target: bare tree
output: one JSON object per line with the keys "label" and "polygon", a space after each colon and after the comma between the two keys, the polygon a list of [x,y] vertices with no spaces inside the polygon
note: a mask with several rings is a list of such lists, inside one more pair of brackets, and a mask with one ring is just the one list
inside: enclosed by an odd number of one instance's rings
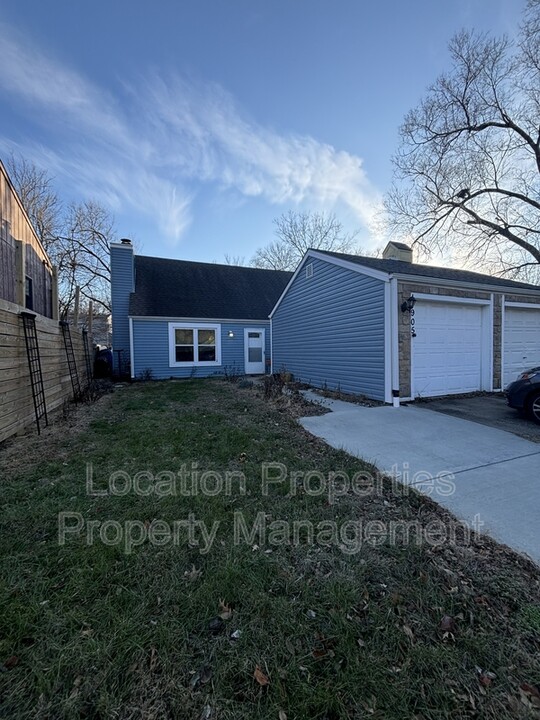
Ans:
{"label": "bare tree", "polygon": [[62,205],[53,186],[53,179],[48,173],[27,160],[23,156],[11,153],[6,162],[8,172],[17,192],[38,236],[48,253],[52,243],[61,230],[62,224]]}
{"label": "bare tree", "polygon": [[319,249],[347,253],[353,253],[357,251],[356,241],[357,233],[346,233],[341,223],[334,214],[300,212],[290,211],[273,220],[277,238],[266,246],[257,250],[251,261],[252,266],[270,269],[281,270],[294,270],[308,249]]}
{"label": "bare tree", "polygon": [[224,256],[224,263],[228,265],[235,266],[245,266],[246,264],[244,256],[236,255],[231,255],[227,253]]}
{"label": "bare tree", "polygon": [[108,211],[92,200],[63,206],[54,190],[53,179],[49,174],[21,156],[11,155],[8,161],[8,168],[12,181],[42,243],[58,271],[60,314],[65,317],[71,308],[75,295],[75,290],[78,285],[83,300],[90,301],[110,312],[110,284],[109,243],[115,237],[114,220]]}
{"label": "bare tree", "polygon": [[107,210],[95,202],[88,201],[70,205],[65,220],[66,235],[58,238],[60,253],[59,279],[61,287],[61,311],[67,312],[75,296],[75,287],[79,287],[82,298],[92,302],[110,312],[110,277],[109,244],[114,235],[114,222]]}
{"label": "bare tree", "polygon": [[540,258],[540,0],[529,0],[518,39],[514,42],[471,32],[460,32],[449,44],[453,68],[436,80],[421,103],[407,115],[401,129],[401,148],[394,159],[397,182],[385,202],[392,229],[412,240],[427,256],[435,251],[461,261],[514,277],[538,278]]}

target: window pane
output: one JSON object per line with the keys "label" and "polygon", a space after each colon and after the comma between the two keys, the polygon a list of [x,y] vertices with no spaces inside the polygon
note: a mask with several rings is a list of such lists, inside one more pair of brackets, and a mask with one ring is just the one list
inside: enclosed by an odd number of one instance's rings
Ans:
{"label": "window pane", "polygon": [[198,332],[198,342],[199,346],[204,345],[215,345],[215,330],[199,329]]}
{"label": "window pane", "polygon": [[258,338],[260,337],[260,333],[256,332],[249,332],[248,334],[248,338]]}
{"label": "window pane", "polygon": [[175,345],[193,345],[193,330],[187,329],[175,329]]}
{"label": "window pane", "polygon": [[176,362],[194,362],[194,350],[193,346],[185,345],[187,346],[176,346]]}
{"label": "window pane", "polygon": [[262,348],[249,348],[248,351],[248,358],[249,362],[258,363],[262,362]]}
{"label": "window pane", "polygon": [[201,345],[199,347],[199,361],[216,361],[215,347],[211,346]]}

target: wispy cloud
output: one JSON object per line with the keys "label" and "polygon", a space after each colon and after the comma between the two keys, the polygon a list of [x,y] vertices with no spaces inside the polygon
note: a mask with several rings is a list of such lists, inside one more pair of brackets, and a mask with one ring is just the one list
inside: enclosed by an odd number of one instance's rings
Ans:
{"label": "wispy cloud", "polygon": [[[68,178],[81,192],[101,200],[117,210],[131,209],[154,217],[160,231],[173,241],[179,240],[191,220],[191,203],[198,186],[206,185],[234,191],[244,198],[260,197],[277,206],[306,203],[330,209],[340,202],[352,210],[361,225],[370,230],[380,203],[379,194],[369,182],[359,157],[305,135],[281,133],[249,118],[227,92],[216,84],[199,82],[173,74],[150,73],[135,85],[132,80],[119,88],[117,97],[32,47],[9,28],[0,24],[2,59],[0,66],[0,91],[31,107],[33,116],[57,131],[50,133],[47,147],[30,145],[32,156],[57,175]],[[0,144],[5,146],[9,139],[2,138]]]}

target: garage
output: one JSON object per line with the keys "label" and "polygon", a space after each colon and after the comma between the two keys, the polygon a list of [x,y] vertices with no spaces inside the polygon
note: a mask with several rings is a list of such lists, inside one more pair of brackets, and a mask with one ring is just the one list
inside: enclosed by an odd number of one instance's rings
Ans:
{"label": "garage", "polygon": [[505,307],[503,338],[503,384],[505,388],[525,370],[540,365],[540,306],[529,306],[522,304],[514,304],[508,303]]}
{"label": "garage", "polygon": [[452,394],[467,393],[490,388],[490,362],[491,364],[489,307],[486,303],[430,300],[424,298],[417,298],[414,317],[416,337],[412,337],[412,355],[413,397],[430,397]]}

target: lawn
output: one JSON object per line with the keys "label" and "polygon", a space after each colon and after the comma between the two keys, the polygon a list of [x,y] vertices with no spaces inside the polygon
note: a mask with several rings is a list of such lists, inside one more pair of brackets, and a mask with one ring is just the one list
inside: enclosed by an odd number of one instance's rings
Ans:
{"label": "lawn", "polygon": [[[241,720],[355,719],[540,718],[540,573],[533,565],[487,539],[457,534],[458,544],[427,542],[401,531],[388,538],[377,527],[410,523],[452,526],[453,518],[425,497],[402,491],[387,480],[370,491],[344,493],[342,480],[373,469],[309,436],[294,420],[303,411],[294,398],[265,399],[262,390],[220,380],[134,383],[79,409],[42,435],[17,439],[0,449],[1,536],[0,639],[0,718],[79,718]],[[284,480],[263,484],[263,473]]]}

